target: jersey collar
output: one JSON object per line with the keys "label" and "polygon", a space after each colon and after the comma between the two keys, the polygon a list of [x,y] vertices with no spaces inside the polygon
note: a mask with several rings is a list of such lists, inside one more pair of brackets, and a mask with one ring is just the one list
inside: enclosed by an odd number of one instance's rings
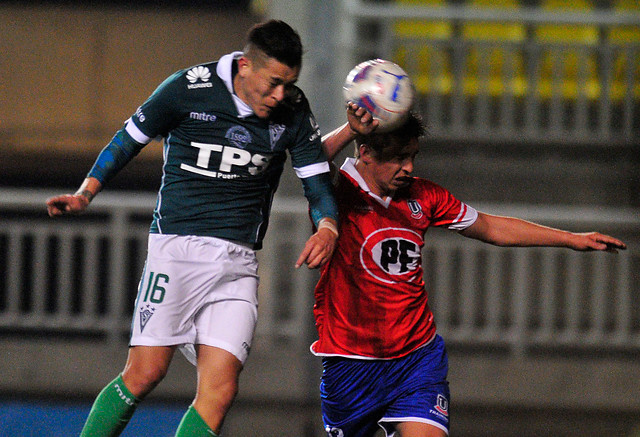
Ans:
{"label": "jersey collar", "polygon": [[245,118],[254,114],[253,110],[235,94],[233,86],[233,76],[232,72],[233,68],[233,62],[243,55],[243,52],[237,51],[223,56],[219,59],[216,69],[217,74],[225,84],[232,97],[238,112],[240,118]]}
{"label": "jersey collar", "polygon": [[390,196],[384,199],[377,195],[372,192],[365,181],[357,170],[355,166],[356,158],[347,158],[340,169],[346,173],[346,174],[358,184],[360,188],[368,194],[378,202],[385,207],[389,206],[392,200]]}

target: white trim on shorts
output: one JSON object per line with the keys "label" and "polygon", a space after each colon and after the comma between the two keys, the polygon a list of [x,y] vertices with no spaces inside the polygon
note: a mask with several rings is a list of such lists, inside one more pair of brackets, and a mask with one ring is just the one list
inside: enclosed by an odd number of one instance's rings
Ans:
{"label": "white trim on shorts", "polygon": [[[447,427],[436,421],[424,418],[418,417],[405,417],[397,418],[383,417],[378,421],[378,425],[384,430],[386,437],[396,437],[395,423],[408,422],[416,422],[429,424],[442,430],[449,436],[449,431]],[[384,426],[387,424],[392,426]]]}

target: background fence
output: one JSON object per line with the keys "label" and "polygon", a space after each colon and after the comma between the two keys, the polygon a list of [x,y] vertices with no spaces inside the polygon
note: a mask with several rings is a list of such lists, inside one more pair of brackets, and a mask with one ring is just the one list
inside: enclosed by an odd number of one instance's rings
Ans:
{"label": "background fence", "polygon": [[[531,347],[572,347],[597,350],[622,349],[640,352],[640,254],[637,249],[640,238],[640,215],[637,210],[594,209],[578,207],[552,208],[511,205],[479,205],[482,209],[506,215],[515,215],[560,227],[581,230],[601,229],[626,239],[631,249],[616,255],[604,253],[582,253],[546,248],[496,248],[438,230],[428,232],[424,254],[425,274],[440,332],[453,344],[505,347],[514,353],[523,354]],[[89,213],[70,219],[52,219],[46,216],[44,193],[25,191],[0,191],[0,275],[5,279],[0,286],[0,328],[54,334],[86,333],[96,335],[107,341],[122,342],[127,340],[134,299],[146,252],[147,232],[155,197],[144,193],[101,194],[92,205]],[[261,265],[260,322],[257,335],[277,354],[282,345],[300,345],[314,336],[309,322],[316,271],[304,270],[293,272],[292,267],[311,229],[304,204],[282,199],[275,203],[269,236],[260,257]]]}
{"label": "background fence", "polygon": [[342,39],[350,57],[362,60],[373,57],[392,59],[404,67],[414,81],[419,94],[418,108],[429,124],[431,136],[444,140],[550,144],[578,144],[623,145],[638,142],[640,127],[640,6],[634,1],[593,2],[586,0],[574,2],[501,0],[497,1],[469,0],[401,0],[385,2],[360,0],[345,0]]}

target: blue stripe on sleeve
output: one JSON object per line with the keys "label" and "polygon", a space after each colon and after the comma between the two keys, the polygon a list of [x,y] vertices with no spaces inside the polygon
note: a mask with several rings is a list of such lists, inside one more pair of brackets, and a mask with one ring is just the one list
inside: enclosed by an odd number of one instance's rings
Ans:
{"label": "blue stripe on sleeve", "polygon": [[109,143],[105,147],[98,156],[87,177],[93,177],[99,180],[101,184],[105,184],[110,180],[129,162],[140,152],[145,145],[137,142],[122,128],[117,132]]}
{"label": "blue stripe on sleeve", "polygon": [[332,218],[337,221],[338,219],[338,209],[333,194],[333,186],[331,183],[330,173],[327,172],[301,179],[303,185],[305,197],[308,199],[311,217],[316,227],[321,219],[327,217]]}

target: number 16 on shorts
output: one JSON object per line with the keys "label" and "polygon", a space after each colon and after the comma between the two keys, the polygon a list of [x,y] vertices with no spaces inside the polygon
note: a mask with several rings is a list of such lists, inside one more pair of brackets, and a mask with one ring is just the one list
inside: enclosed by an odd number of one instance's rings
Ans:
{"label": "number 16 on shorts", "polygon": [[165,298],[166,294],[166,285],[169,283],[170,279],[168,275],[161,273],[149,272],[149,276],[147,280],[143,277],[137,303],[136,305],[139,316],[140,333],[143,332],[147,324],[156,311],[155,304],[161,304]]}
{"label": "number 16 on shorts", "polygon": [[150,272],[146,287],[141,296],[140,303],[150,302],[156,304],[160,304],[164,299],[166,290],[165,285],[169,283],[169,277],[167,274]]}

